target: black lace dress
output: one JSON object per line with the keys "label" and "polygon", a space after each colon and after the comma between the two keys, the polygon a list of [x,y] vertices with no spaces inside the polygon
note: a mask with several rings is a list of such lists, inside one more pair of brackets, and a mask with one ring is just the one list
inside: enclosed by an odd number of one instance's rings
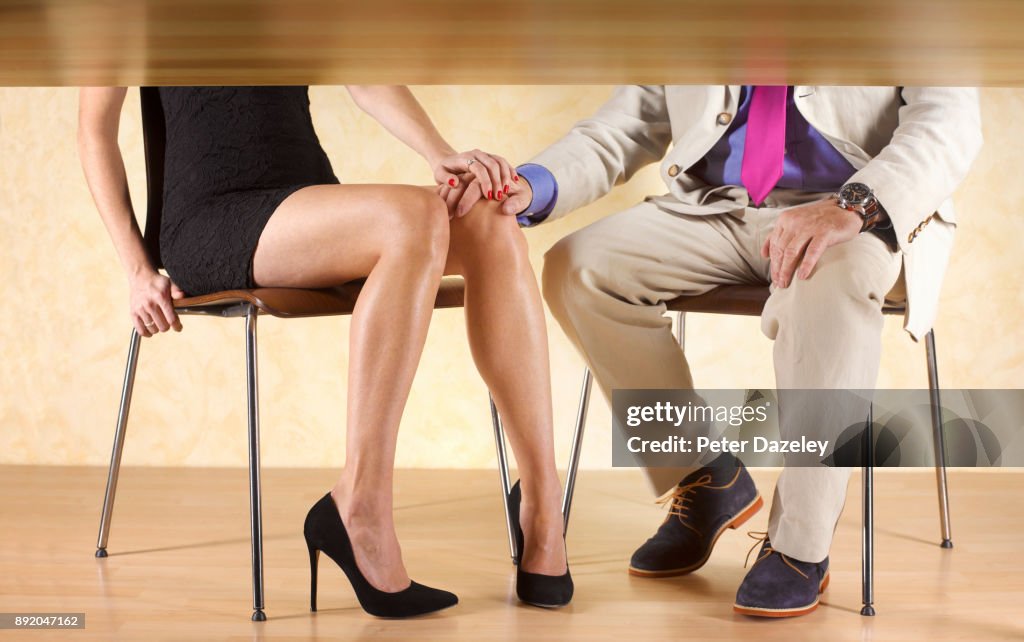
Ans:
{"label": "black lace dress", "polygon": [[161,87],[159,91],[166,121],[166,147],[163,215],[160,233],[161,258],[172,280],[189,295],[198,295],[220,290],[255,287],[252,275],[252,259],[259,237],[274,211],[287,196],[308,185],[339,183],[312,127],[307,87],[261,87]]}

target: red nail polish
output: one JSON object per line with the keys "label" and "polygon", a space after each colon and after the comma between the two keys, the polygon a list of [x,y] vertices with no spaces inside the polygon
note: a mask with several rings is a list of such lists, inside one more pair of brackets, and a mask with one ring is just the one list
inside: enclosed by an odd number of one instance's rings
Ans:
{"label": "red nail polish", "polygon": [[505,185],[503,189],[504,194],[508,194],[510,189],[509,185]]}
{"label": "red nail polish", "polygon": [[448,184],[453,187],[455,186],[456,182],[454,178],[450,178],[452,179],[449,179]]}
{"label": "red nail polish", "polygon": [[491,190],[489,190],[487,196],[488,196],[488,200],[493,200],[493,191]]}
{"label": "red nail polish", "polygon": [[519,179],[518,175],[517,175],[513,177],[513,180],[517,182],[519,181]]}
{"label": "red nail polish", "polygon": [[503,196],[503,192],[501,192],[499,191],[497,195],[496,200],[500,201],[501,200]]}

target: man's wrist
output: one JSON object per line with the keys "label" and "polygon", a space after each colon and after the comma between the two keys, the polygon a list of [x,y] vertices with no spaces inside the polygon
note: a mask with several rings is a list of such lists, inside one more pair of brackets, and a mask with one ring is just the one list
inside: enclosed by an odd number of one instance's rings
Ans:
{"label": "man's wrist", "polygon": [[851,226],[854,224],[861,228],[863,227],[863,220],[859,214],[849,208],[843,207],[833,197],[833,206],[837,209],[836,216],[844,217],[845,220],[848,220]]}
{"label": "man's wrist", "polygon": [[864,183],[847,183],[832,197],[838,207],[852,212],[858,216],[861,221],[860,234],[881,227],[885,227],[888,223],[888,217],[887,213],[875,196],[872,189]]}
{"label": "man's wrist", "polygon": [[518,177],[522,184],[529,192],[530,199],[529,201],[522,210],[516,213],[517,216],[529,215],[535,206],[535,191],[531,182],[528,177],[519,173]]}
{"label": "man's wrist", "polygon": [[873,230],[882,230],[892,228],[892,222],[887,212],[880,202],[876,202],[879,210],[879,214],[871,228]]}
{"label": "man's wrist", "polygon": [[528,163],[515,168],[518,174],[530,187],[532,197],[530,202],[523,211],[516,215],[520,225],[527,227],[538,224],[545,220],[554,208],[558,195],[558,185],[554,177],[548,169],[540,165]]}

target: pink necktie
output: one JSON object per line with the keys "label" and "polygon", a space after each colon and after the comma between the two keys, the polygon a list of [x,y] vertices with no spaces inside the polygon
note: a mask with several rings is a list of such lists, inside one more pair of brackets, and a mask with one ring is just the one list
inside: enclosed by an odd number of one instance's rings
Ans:
{"label": "pink necktie", "polygon": [[742,181],[756,206],[761,204],[783,175],[783,158],[785,146],[787,86],[757,86],[752,89],[753,93],[748,114],[741,172]]}

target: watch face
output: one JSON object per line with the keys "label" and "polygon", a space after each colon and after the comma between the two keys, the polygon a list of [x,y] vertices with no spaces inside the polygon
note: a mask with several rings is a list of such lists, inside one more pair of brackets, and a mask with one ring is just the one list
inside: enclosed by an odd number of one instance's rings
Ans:
{"label": "watch face", "polygon": [[860,204],[867,200],[871,194],[871,189],[866,185],[862,183],[849,183],[843,187],[840,193],[840,197],[845,201],[852,204]]}

